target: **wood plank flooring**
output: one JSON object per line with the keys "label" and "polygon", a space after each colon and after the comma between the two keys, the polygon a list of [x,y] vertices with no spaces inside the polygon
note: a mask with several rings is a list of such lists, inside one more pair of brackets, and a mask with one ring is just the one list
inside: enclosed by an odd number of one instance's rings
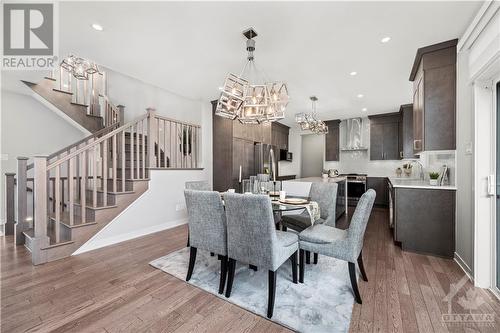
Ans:
{"label": "wood plank flooring", "polygon": [[[286,328],[253,314],[149,266],[147,262],[185,246],[187,228],[182,226],[102,249],[39,266],[32,266],[29,253],[23,246],[15,247],[11,236],[0,237],[1,282],[1,332],[250,332],[286,332]],[[500,328],[500,303],[491,293],[474,287],[468,280],[450,303],[452,313],[469,313],[458,300],[474,296],[479,308],[471,313],[495,313],[494,327],[475,324],[450,326],[442,325],[441,315],[448,312],[448,303],[441,301],[450,290],[450,284],[461,281],[463,274],[454,261],[404,252],[393,244],[387,224],[387,209],[374,209],[366,233],[363,253],[369,282],[359,281],[363,305],[354,304],[350,332],[498,332]],[[349,222],[344,219],[338,226],[346,228]]]}

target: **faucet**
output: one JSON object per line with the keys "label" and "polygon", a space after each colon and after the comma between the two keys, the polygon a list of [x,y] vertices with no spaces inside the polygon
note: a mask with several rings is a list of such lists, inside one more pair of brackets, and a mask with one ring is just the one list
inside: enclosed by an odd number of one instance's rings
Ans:
{"label": "faucet", "polygon": [[415,160],[411,162],[413,163],[411,164],[415,164],[419,165],[419,178],[420,180],[424,180],[424,168],[422,164],[419,160]]}

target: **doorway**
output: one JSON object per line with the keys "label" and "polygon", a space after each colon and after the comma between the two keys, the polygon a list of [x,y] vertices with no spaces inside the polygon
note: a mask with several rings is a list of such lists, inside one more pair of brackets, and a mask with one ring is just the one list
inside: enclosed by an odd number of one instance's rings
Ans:
{"label": "doorway", "polygon": [[310,177],[320,177],[323,169],[323,163],[324,149],[325,139],[324,135],[309,134],[307,135],[302,135],[301,160],[301,178]]}
{"label": "doorway", "polygon": [[494,280],[497,293],[500,289],[500,81],[496,83],[495,95],[496,107],[496,127],[497,131],[496,144],[496,189],[495,193],[496,197],[496,209],[495,238],[494,242],[495,250],[494,256],[495,260],[494,261],[495,265],[494,272],[495,277]]}

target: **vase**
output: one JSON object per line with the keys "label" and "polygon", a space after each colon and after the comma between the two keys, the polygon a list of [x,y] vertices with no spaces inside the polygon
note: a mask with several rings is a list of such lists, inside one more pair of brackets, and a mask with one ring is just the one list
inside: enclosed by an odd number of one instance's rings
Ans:
{"label": "vase", "polygon": [[435,186],[439,185],[438,184],[438,179],[430,179],[429,181],[430,185]]}

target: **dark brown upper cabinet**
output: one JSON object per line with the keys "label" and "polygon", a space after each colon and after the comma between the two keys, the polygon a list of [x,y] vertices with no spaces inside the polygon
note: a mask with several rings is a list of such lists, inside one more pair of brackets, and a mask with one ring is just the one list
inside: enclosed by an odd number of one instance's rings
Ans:
{"label": "dark brown upper cabinet", "polygon": [[288,150],[289,144],[288,142],[289,138],[289,129],[291,128],[283,124],[277,122],[273,122],[270,127],[271,131],[271,144],[274,146],[278,147],[280,149]]}
{"label": "dark brown upper cabinet", "polygon": [[400,128],[400,142],[401,158],[413,158],[415,157],[413,149],[414,136],[413,133],[413,104],[405,104],[400,106],[400,117],[401,121]]}
{"label": "dark brown upper cabinet", "polygon": [[400,141],[400,113],[389,113],[387,114],[382,114],[369,116],[370,122],[370,160],[397,160],[401,158]]}
{"label": "dark brown upper cabinet", "polygon": [[339,130],[340,120],[330,120],[324,122],[328,127],[328,132],[325,136],[325,161],[339,161],[339,151],[340,145],[339,141],[340,139]]}
{"label": "dark brown upper cabinet", "polygon": [[456,150],[456,47],[458,39],[454,39],[418,49],[410,76],[410,80],[413,84],[413,153],[436,150]]}

